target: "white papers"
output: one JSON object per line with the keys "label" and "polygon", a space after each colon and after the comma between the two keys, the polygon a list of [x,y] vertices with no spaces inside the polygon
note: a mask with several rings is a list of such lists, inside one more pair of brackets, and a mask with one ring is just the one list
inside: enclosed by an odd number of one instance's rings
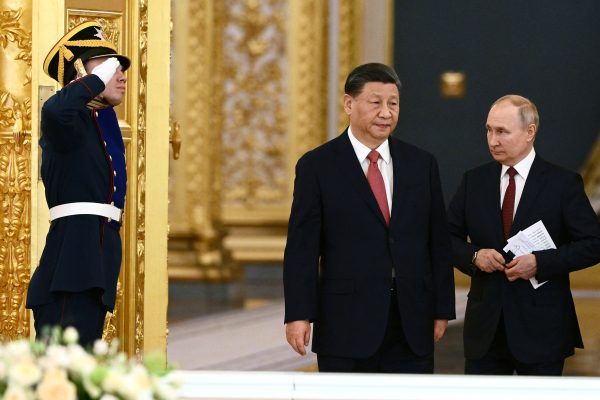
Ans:
{"label": "white papers", "polygon": [[[508,243],[503,249],[506,253],[511,252],[513,253],[515,257],[530,254],[535,251],[550,249],[557,249],[542,221],[540,220],[523,231],[519,231],[516,235],[508,239]],[[545,281],[540,283],[533,277],[529,279],[534,289],[538,288],[548,281]]]}

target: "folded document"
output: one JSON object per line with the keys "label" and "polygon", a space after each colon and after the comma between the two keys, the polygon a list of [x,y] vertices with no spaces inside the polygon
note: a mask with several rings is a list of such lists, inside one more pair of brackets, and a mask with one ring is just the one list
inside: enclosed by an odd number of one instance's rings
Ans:
{"label": "folded document", "polygon": [[[556,249],[555,245],[542,221],[540,220],[523,231],[519,231],[516,235],[508,239],[508,243],[503,250],[507,253],[510,251],[516,257],[532,253],[534,251],[550,249]],[[533,277],[529,279],[534,289],[538,288],[548,281],[545,281],[540,283]]]}

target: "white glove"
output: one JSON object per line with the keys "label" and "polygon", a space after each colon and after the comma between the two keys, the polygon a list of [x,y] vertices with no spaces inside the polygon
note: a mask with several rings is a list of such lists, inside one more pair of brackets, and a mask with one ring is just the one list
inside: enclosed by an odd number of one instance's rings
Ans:
{"label": "white glove", "polygon": [[100,64],[93,68],[91,73],[96,75],[103,81],[106,86],[110,80],[113,76],[120,65],[120,63],[116,57],[110,57]]}

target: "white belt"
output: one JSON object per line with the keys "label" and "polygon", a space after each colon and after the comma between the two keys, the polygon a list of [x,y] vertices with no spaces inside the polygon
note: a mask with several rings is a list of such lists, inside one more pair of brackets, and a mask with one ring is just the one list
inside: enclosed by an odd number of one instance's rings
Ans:
{"label": "white belt", "polygon": [[122,214],[122,210],[110,204],[87,202],[77,202],[73,203],[67,203],[50,208],[50,220],[52,221],[56,219],[68,216],[86,214],[107,217],[109,221],[113,220],[120,222]]}

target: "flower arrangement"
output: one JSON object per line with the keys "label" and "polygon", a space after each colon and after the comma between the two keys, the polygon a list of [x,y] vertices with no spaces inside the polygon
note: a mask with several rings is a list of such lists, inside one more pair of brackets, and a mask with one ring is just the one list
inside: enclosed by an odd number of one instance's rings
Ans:
{"label": "flower arrangement", "polygon": [[37,341],[17,340],[0,345],[0,398],[7,400],[73,400],[80,399],[119,400],[167,400],[176,399],[177,386],[168,376],[169,370],[165,367],[164,356],[150,355],[145,357],[144,363],[129,360],[125,354],[118,351],[118,343],[114,339],[110,345],[101,340],[96,341],[92,350],[87,351],[78,344],[78,332],[73,328],[67,328],[63,331],[56,329],[52,330],[47,340]]}

